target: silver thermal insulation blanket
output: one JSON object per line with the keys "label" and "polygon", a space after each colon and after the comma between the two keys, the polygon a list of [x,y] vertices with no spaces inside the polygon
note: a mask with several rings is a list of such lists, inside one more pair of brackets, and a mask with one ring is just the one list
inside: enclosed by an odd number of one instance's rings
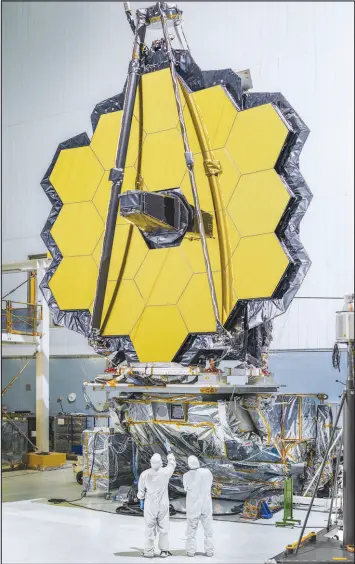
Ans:
{"label": "silver thermal insulation blanket", "polygon": [[[20,420],[16,419],[14,422],[16,427],[12,425],[5,417],[1,422],[1,459],[3,464],[13,464],[23,462],[25,454],[28,452],[28,443],[25,437],[28,433],[28,424],[27,420]],[[19,429],[22,433],[22,434],[17,430]]]}
{"label": "silver thermal insulation blanket", "polygon": [[[309,463],[307,467],[305,488],[309,484],[312,479],[314,474],[321,464],[326,452],[327,447],[329,443],[333,428],[333,415],[332,406],[325,404],[317,405],[316,434],[316,441],[313,449],[308,451]],[[339,447],[340,447],[340,439],[333,450],[328,456],[320,479],[319,488],[320,490],[325,488],[328,489],[332,485],[334,474],[335,463]],[[315,485],[314,481],[309,490],[308,495],[312,495]]]}
{"label": "silver thermal insulation blanket", "polygon": [[98,429],[100,430],[85,430],[82,435],[83,451],[83,485],[84,491],[88,493],[98,491],[109,492],[113,489],[122,485],[132,484],[132,440],[128,434],[113,433],[108,430]]}
{"label": "silver thermal insulation blanket", "polygon": [[88,491],[99,489],[104,491],[125,485],[133,485],[140,473],[149,466],[150,457],[157,452],[166,460],[164,441],[169,439],[178,464],[170,483],[169,492],[171,497],[185,496],[182,484],[182,476],[188,470],[187,459],[192,454],[199,458],[201,466],[209,468],[213,475],[213,498],[235,501],[235,508],[245,516],[253,518],[258,512],[262,500],[266,500],[272,509],[282,505],[283,484],[285,477],[293,476],[296,493],[302,493],[307,482],[314,473],[329,436],[325,433],[328,423],[324,423],[324,417],[330,413],[325,405],[318,405],[316,397],[289,395],[252,394],[235,397],[231,400],[203,401],[202,397],[186,396],[164,398],[145,396],[140,399],[110,399],[110,419],[115,425],[114,432],[88,431],[83,433],[84,477],[84,489],[88,485]]}

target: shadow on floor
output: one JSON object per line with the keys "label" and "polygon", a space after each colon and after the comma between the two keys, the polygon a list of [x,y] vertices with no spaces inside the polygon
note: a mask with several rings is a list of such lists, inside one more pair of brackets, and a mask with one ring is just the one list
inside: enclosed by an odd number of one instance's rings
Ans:
{"label": "shadow on floor", "polygon": [[[143,554],[143,549],[140,549],[136,547],[129,547],[132,548],[132,552],[118,552],[114,553],[114,556],[123,557],[142,558]],[[186,556],[186,551],[184,550],[170,550],[171,554],[171,556]],[[197,552],[196,551],[195,556],[204,556],[205,554],[201,552]],[[160,558],[160,554],[156,554],[150,559],[157,558],[155,557]]]}

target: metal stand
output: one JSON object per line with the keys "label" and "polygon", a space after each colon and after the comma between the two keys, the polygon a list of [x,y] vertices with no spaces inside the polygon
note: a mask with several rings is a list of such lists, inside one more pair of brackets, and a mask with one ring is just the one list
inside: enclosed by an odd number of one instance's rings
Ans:
{"label": "metal stand", "polygon": [[354,383],[354,340],[348,344],[347,356],[348,354],[348,376],[346,384],[343,425],[344,429],[344,434],[343,438],[344,444],[344,464],[343,487],[343,525],[344,537],[343,541],[345,546],[354,546],[355,542],[355,521],[354,517],[355,503],[355,490],[354,486],[355,474],[355,466],[354,462],[355,452],[354,446],[355,426],[355,406]]}
{"label": "metal stand", "polygon": [[[109,178],[112,182],[111,194],[107,218],[98,278],[92,318],[92,326],[94,337],[100,334],[105,296],[114,237],[119,205],[119,197],[122,187],[131,126],[137,89],[139,83],[141,66],[141,51],[145,36],[146,28],[145,22],[137,11],[137,21],[134,27],[135,34],[133,47],[132,58],[129,67],[121,127],[117,151],[115,167],[111,169]],[[127,15],[131,14],[129,8],[125,8]]]}
{"label": "metal stand", "polygon": [[208,250],[203,219],[196,182],[194,170],[194,160],[193,155],[190,149],[180,95],[178,85],[178,80],[176,70],[176,64],[168,31],[166,15],[164,11],[164,3],[158,2],[164,38],[169,58],[171,75],[172,79],[180,126],[184,147],[186,165],[189,176],[197,219],[205,265],[211,297],[212,305],[216,322],[217,330],[223,330],[223,325],[219,315],[217,298],[212,273],[211,263]]}
{"label": "metal stand", "polygon": [[[332,495],[331,502],[329,510],[329,514],[328,518],[327,529],[329,532],[331,525],[331,520],[334,501],[337,498],[338,490],[337,484],[340,464],[341,455],[343,447],[343,435],[342,435],[337,458],[335,471],[334,480],[332,491]],[[336,511],[336,516],[335,521],[337,517],[337,513]]]}
{"label": "metal stand", "polygon": [[[31,313],[27,323],[30,327],[30,332],[28,327],[20,330],[9,325],[6,333],[2,333],[2,343],[12,344],[20,347],[16,352],[21,356],[27,355],[20,345],[35,346],[35,351],[31,357],[36,357],[36,443],[38,451],[49,452],[49,354],[50,320],[49,308],[47,303],[39,289],[39,285],[50,263],[49,259],[44,258],[40,259],[30,259],[24,262],[3,264],[2,273],[21,272],[36,273],[36,277],[30,276],[33,284],[31,301],[26,305]],[[10,388],[22,371],[20,371],[2,392],[3,395]],[[38,324],[41,320],[40,333],[38,329]],[[35,277],[37,281],[37,289],[35,285]],[[36,293],[38,298],[38,303],[36,303]]]}
{"label": "metal stand", "polygon": [[[355,422],[354,358],[355,349],[354,342],[354,296],[350,294],[345,297],[345,303],[342,311],[337,313],[336,337],[337,341],[347,344],[347,363],[348,371],[346,385],[341,401],[332,432],[322,463],[318,471],[310,504],[297,543],[286,547],[286,551],[273,558],[271,562],[279,563],[284,562],[329,562],[333,560],[342,560],[350,562],[354,562],[355,526],[355,491],[354,487],[355,471],[355,453],[354,444]],[[334,438],[341,412],[343,412],[343,433],[335,471],[334,483],[327,527],[319,533],[303,536],[307,525],[308,520],[319,485],[322,473],[333,444],[335,443]],[[337,483],[342,445],[343,444],[344,473],[343,478],[343,542],[331,537],[331,518]],[[312,540],[313,545],[309,546]]]}
{"label": "metal stand", "polygon": [[301,521],[293,518],[293,480],[291,477],[284,480],[284,513],[283,520],[276,522],[276,526],[281,526],[283,527],[291,525],[291,526],[296,523],[300,523]]}
{"label": "metal stand", "polygon": [[[49,453],[49,361],[50,339],[50,317],[48,304],[43,295],[41,293],[42,315],[42,326],[41,330],[42,334],[36,357],[36,444],[39,450],[46,453]],[[42,280],[46,269],[46,261],[40,260],[37,265],[37,275],[39,283]]]}
{"label": "metal stand", "polygon": [[[344,505],[346,500],[348,512],[346,516],[344,511],[344,535],[343,542],[331,538],[331,514],[333,506],[335,487],[333,490],[332,502],[331,502],[327,528],[321,531],[316,535],[314,532],[304,536],[305,531],[319,485],[324,467],[328,458],[331,447],[334,442],[334,437],[341,412],[344,410],[344,436],[346,436],[347,430],[345,420],[355,413],[350,410],[350,414],[346,414],[345,409],[348,393],[348,387],[344,392],[342,397],[340,406],[326,452],[323,459],[315,484],[313,493],[301,531],[298,541],[292,545],[287,546],[285,551],[273,558],[270,562],[280,563],[293,562],[328,562],[341,559],[350,562],[354,561],[352,551],[354,530],[350,528],[349,523],[353,519],[354,501],[354,497],[350,497],[349,488],[353,493],[353,483],[349,486],[344,479],[343,489]],[[335,474],[336,481],[339,469],[341,446],[340,447]],[[349,458],[353,457],[353,452],[347,453],[344,440],[344,467],[345,465],[346,454],[350,454]]]}
{"label": "metal stand", "polygon": [[303,524],[297,545],[294,553],[297,555],[307,524],[308,520],[314,501],[319,485],[324,467],[327,461],[331,445],[333,443],[337,427],[338,422],[340,417],[345,400],[346,394],[344,393],[342,397],[339,410],[335,421],[330,439],[323,459],[317,479],[315,484],[313,493],[310,504],[308,508],[305,520]]}

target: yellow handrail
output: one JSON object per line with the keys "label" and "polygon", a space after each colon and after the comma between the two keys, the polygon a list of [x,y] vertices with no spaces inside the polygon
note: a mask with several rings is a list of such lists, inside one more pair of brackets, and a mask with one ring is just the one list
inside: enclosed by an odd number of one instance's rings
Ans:
{"label": "yellow handrail", "polygon": [[[37,327],[42,318],[42,306],[39,304],[35,304],[27,302],[23,302],[8,300],[2,300],[2,320],[5,319],[6,332],[10,334],[38,336],[41,336],[41,333],[37,331]],[[28,326],[30,330],[19,330],[14,327],[16,323],[21,322]],[[23,310],[20,315],[16,312],[20,310],[26,309],[26,307],[14,307],[14,303],[17,306],[27,306],[29,315],[24,314]]]}

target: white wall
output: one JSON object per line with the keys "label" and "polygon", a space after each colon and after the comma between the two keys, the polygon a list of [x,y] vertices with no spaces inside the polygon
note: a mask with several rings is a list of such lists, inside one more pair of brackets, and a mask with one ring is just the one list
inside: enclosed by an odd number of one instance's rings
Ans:
{"label": "white wall", "polygon": [[[185,15],[185,30],[193,56],[202,69],[230,67],[236,70],[250,68],[255,91],[281,91],[309,126],[311,133],[301,156],[301,169],[314,195],[314,199],[301,225],[301,237],[313,264],[298,296],[323,299],[296,299],[286,315],[275,321],[274,349],[330,348],[333,344],[334,311],[341,306],[341,301],[326,298],[340,298],[353,288],[353,30],[353,2],[181,2]],[[27,255],[46,251],[39,235],[51,207],[39,183],[51,160],[59,142],[86,130],[91,135],[90,114],[96,102],[122,91],[133,38],[120,2],[5,2],[3,9],[3,262],[27,259]],[[71,341],[64,330],[57,330],[58,350],[66,351],[72,341],[71,350],[86,351],[86,343],[79,338]],[[132,8],[143,7],[149,3],[132,3]]]}

